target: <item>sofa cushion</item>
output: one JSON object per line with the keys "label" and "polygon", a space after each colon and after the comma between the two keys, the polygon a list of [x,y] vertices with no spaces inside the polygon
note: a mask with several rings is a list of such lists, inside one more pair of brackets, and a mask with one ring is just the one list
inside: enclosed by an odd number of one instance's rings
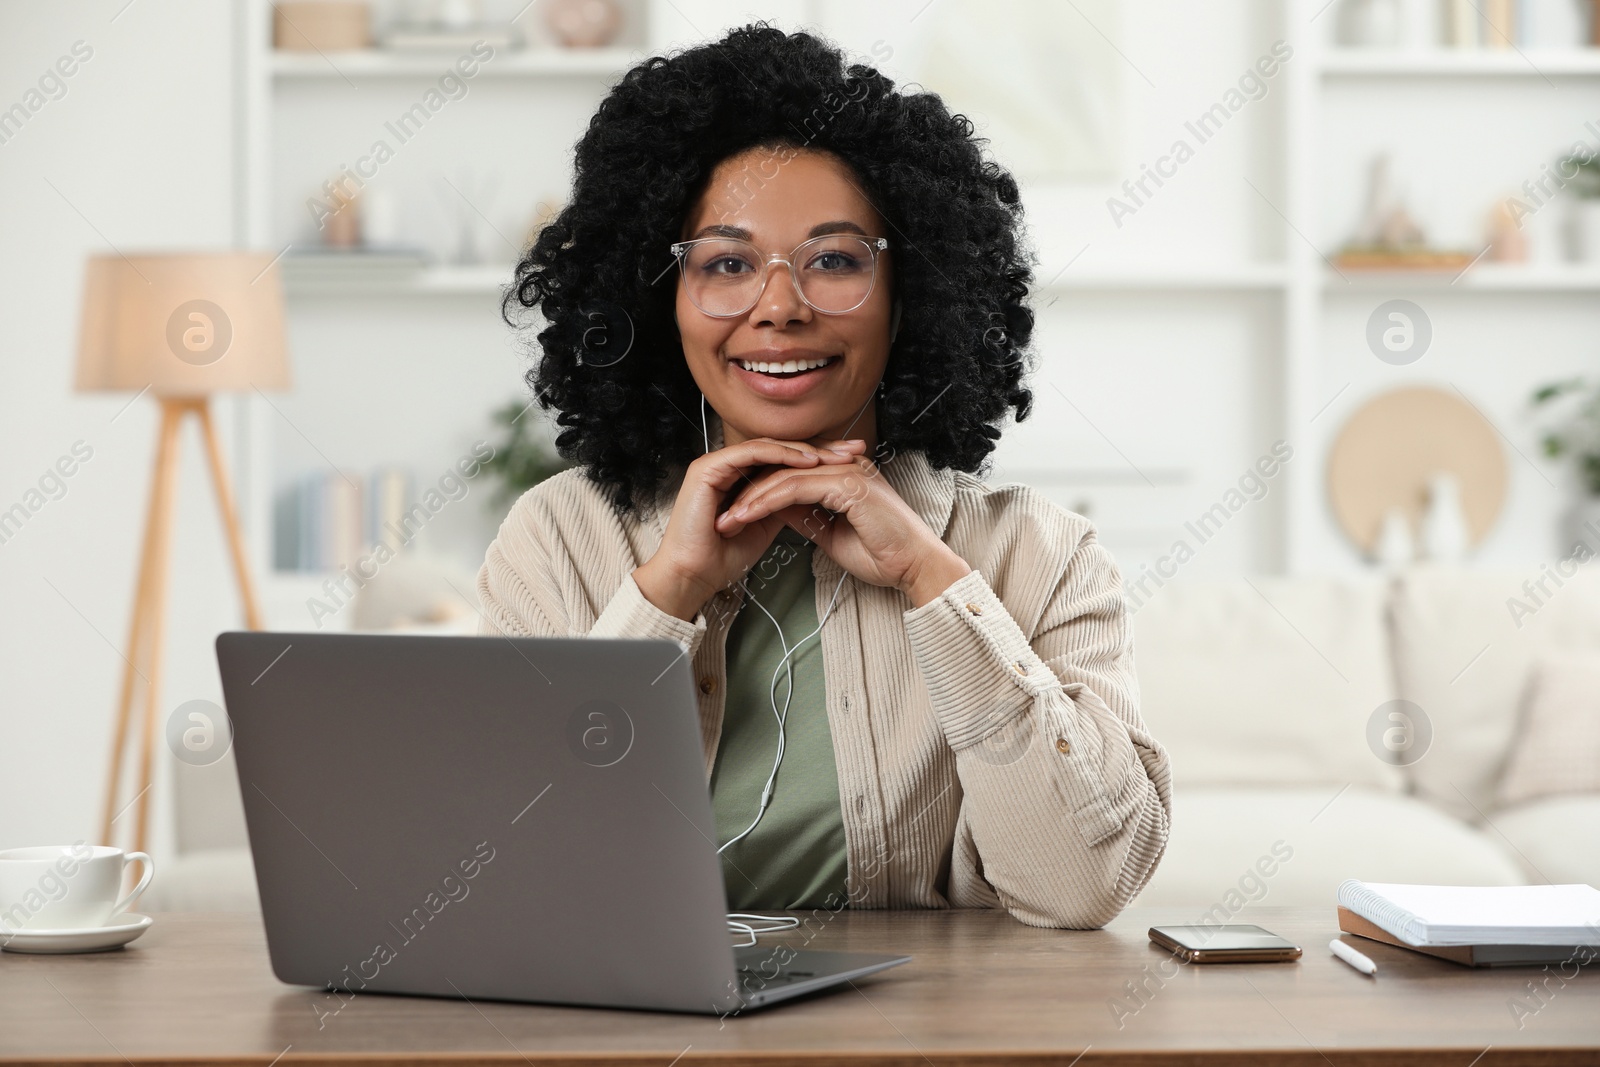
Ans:
{"label": "sofa cushion", "polygon": [[1399,769],[1376,756],[1366,741],[1367,721],[1377,708],[1394,697],[1384,623],[1384,587],[1377,581],[1253,578],[1173,582],[1156,591],[1134,614],[1135,657],[1143,718],[1171,755],[1176,783],[1190,785],[1258,785],[1353,784],[1398,790],[1402,782]]}
{"label": "sofa cushion", "polygon": [[1561,652],[1600,652],[1600,566],[1549,564],[1521,573],[1418,566],[1397,580],[1391,604],[1394,660],[1400,696],[1418,705],[1431,724],[1432,742],[1426,755],[1406,769],[1419,794],[1463,819],[1479,819],[1492,808],[1500,777],[1512,749],[1518,709],[1536,656]]}
{"label": "sofa cushion", "polygon": [[1331,920],[1339,883],[1348,878],[1385,882],[1490,885],[1524,884],[1528,879],[1497,837],[1441,813],[1436,808],[1403,795],[1360,787],[1321,786],[1296,788],[1176,788],[1172,830],[1167,852],[1137,903],[1190,909],[1195,921],[1224,922],[1246,904],[1325,908]]}
{"label": "sofa cushion", "polygon": [[1600,793],[1546,798],[1492,814],[1490,828],[1526,870],[1530,882],[1563,884],[1582,883],[1600,887]]}
{"label": "sofa cushion", "polygon": [[1509,807],[1539,798],[1564,794],[1600,793],[1600,653],[1583,655],[1563,654],[1541,655],[1533,664],[1514,739],[1514,747],[1499,789],[1499,806]]}

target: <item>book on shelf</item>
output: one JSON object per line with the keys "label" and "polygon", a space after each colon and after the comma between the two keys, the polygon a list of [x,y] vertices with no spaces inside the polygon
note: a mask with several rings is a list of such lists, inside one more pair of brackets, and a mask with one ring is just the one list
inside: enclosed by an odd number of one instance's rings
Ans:
{"label": "book on shelf", "polygon": [[397,552],[409,538],[398,532],[412,493],[410,472],[398,467],[383,467],[364,475],[333,471],[311,473],[280,489],[274,503],[274,568],[279,571],[330,572],[355,565],[382,542]]}

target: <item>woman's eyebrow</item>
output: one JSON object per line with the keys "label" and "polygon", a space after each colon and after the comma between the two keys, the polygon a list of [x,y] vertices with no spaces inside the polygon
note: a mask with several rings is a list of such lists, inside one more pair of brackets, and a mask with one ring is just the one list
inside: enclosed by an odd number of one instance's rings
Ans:
{"label": "woman's eyebrow", "polygon": [[[751,232],[741,227],[724,224],[710,224],[697,231],[691,239],[699,239],[707,237],[721,237],[738,240],[752,241]],[[817,224],[811,228],[807,237],[814,237],[839,233],[851,233],[867,237],[867,231],[857,223],[847,220],[834,220]]]}
{"label": "woman's eyebrow", "polygon": [[867,237],[867,231],[858,224],[848,220],[834,220],[816,225],[810,231],[809,236],[814,237],[838,233],[852,233]]}
{"label": "woman's eyebrow", "polygon": [[707,237],[723,237],[738,240],[750,241],[752,235],[748,230],[735,226],[723,224],[711,224],[703,227],[694,234],[691,239],[695,240]]}

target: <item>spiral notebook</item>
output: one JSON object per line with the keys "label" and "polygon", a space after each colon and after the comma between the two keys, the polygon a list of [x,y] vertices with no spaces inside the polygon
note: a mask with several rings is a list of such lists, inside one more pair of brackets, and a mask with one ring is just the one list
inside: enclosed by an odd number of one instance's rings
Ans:
{"label": "spiral notebook", "polygon": [[1482,946],[1486,945],[1569,946],[1600,944],[1600,890],[1582,884],[1497,887],[1438,886],[1367,883],[1352,879],[1339,885],[1338,904],[1411,946]]}

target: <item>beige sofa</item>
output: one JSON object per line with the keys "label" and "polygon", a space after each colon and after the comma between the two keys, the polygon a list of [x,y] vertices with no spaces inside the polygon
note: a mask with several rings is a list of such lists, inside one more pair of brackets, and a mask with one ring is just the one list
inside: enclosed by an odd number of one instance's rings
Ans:
{"label": "beige sofa", "polygon": [[[1340,880],[1487,884],[1600,881],[1600,794],[1569,794],[1502,809],[1497,799],[1501,775],[1518,736],[1519,714],[1532,665],[1540,655],[1564,650],[1600,655],[1600,566],[1547,586],[1535,614],[1514,618],[1508,599],[1532,603],[1523,583],[1545,575],[1418,567],[1392,580],[1259,579],[1171,584],[1155,593],[1134,618],[1143,711],[1152,731],[1171,751],[1175,772],[1173,833],[1167,854],[1139,902],[1235,912],[1243,902],[1330,906]],[[1410,715],[1414,745],[1431,732],[1422,758],[1403,766],[1383,743],[1384,731],[1398,728],[1392,710]]]}
{"label": "beige sofa", "polygon": [[[1496,800],[1500,774],[1516,737],[1521,697],[1535,656],[1558,648],[1600,652],[1600,569],[1599,565],[1564,581],[1519,628],[1506,605],[1535,574],[1416,569],[1392,581],[1263,578],[1168,583],[1135,614],[1136,656],[1144,710],[1151,729],[1172,753],[1176,779],[1173,833],[1168,853],[1139,902],[1184,907],[1217,920],[1251,903],[1330,906],[1343,878],[1469,884],[1577,881],[1600,885],[1600,793],[1553,797],[1502,810]],[[232,758],[207,768],[177,767],[178,856],[165,864],[148,898],[151,909],[253,908],[257,907]],[[1384,744],[1369,742],[1369,720],[1396,698],[1422,709],[1412,739],[1431,729],[1425,756],[1399,767]],[[1394,721],[1379,713],[1379,738]]]}

